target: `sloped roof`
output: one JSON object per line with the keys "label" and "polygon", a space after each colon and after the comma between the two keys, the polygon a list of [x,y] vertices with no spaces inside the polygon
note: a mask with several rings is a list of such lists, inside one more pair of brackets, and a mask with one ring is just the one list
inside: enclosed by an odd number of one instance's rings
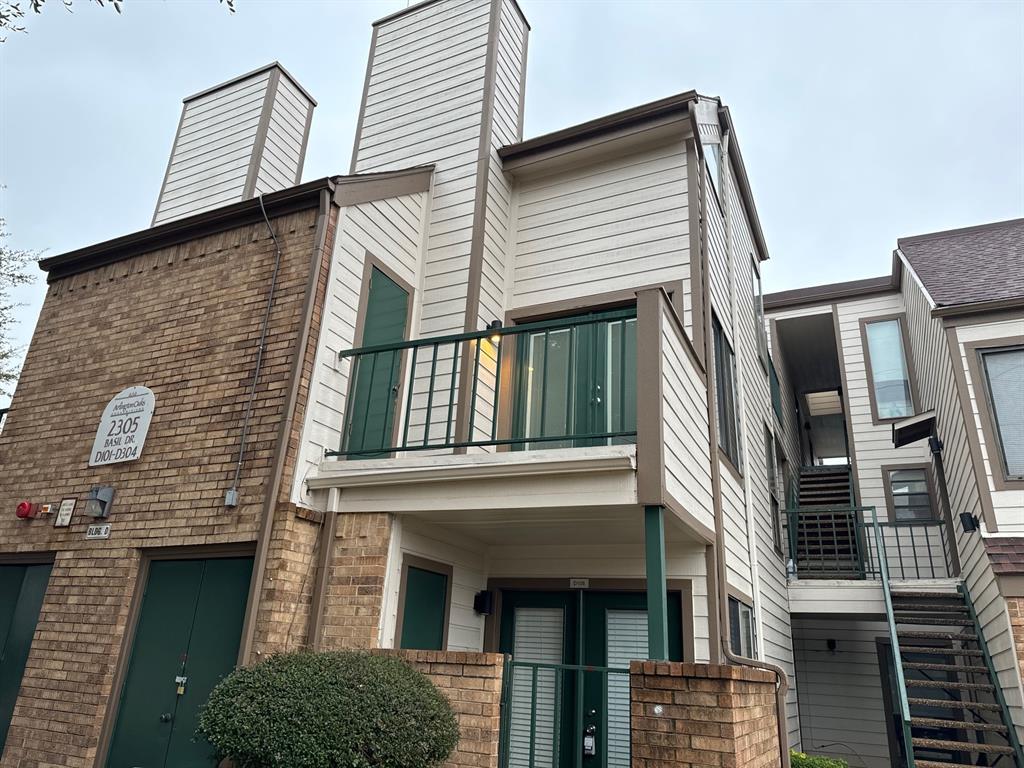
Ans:
{"label": "sloped roof", "polygon": [[898,239],[898,247],[922,282],[938,308],[993,302],[1003,302],[1024,299],[1024,218]]}

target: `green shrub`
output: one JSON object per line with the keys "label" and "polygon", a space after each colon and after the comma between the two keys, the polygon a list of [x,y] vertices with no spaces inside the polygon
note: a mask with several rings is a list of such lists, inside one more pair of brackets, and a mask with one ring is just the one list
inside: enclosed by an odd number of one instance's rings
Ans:
{"label": "green shrub", "polygon": [[811,756],[791,749],[791,764],[792,768],[848,768],[848,762],[842,759],[817,756]]}
{"label": "green shrub", "polygon": [[200,715],[199,733],[213,745],[219,757],[230,757],[238,768],[431,768],[448,757],[458,742],[458,725],[449,703],[428,678],[398,658],[354,652],[320,653],[279,654],[256,666],[237,669],[217,685]]}

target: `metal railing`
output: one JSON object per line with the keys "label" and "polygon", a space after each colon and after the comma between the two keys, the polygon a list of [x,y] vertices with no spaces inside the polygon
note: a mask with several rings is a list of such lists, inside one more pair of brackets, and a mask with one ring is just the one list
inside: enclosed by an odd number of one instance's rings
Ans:
{"label": "metal railing", "polygon": [[506,663],[502,694],[501,727],[499,743],[499,768],[582,768],[584,756],[590,754],[604,756],[600,763],[608,768],[630,768],[630,732],[629,669],[623,668],[531,662],[510,660]]}
{"label": "metal railing", "polygon": [[875,533],[874,540],[877,560],[884,600],[893,656],[899,703],[899,717],[903,738],[907,768],[915,768],[915,761],[911,730],[911,719],[907,687],[902,662],[902,657],[892,601],[886,549],[875,509],[871,508],[871,525]]}
{"label": "metal railing", "polygon": [[[351,360],[342,445],[338,451],[327,451],[327,456],[354,457],[388,456],[398,452],[498,446],[581,445],[635,441],[635,343],[627,347],[626,323],[636,320],[635,308],[586,317],[556,320],[351,349],[340,353],[340,360]],[[604,343],[599,356],[591,339],[583,339],[583,330],[596,328]],[[605,378],[617,382],[614,393],[601,385]],[[596,383],[590,392],[579,380],[588,378]],[[469,387],[462,382],[464,365],[469,367]],[[591,358],[602,356],[602,371]],[[468,404],[459,403],[460,395],[468,395]]]}
{"label": "metal railing", "polygon": [[[842,507],[822,508],[792,507],[787,510],[786,519],[790,556],[797,578],[840,579],[881,579],[881,565],[876,552],[880,546],[889,559],[888,567],[893,578],[902,580],[944,578],[952,576],[950,544],[946,524],[940,520],[877,521],[875,507]],[[871,519],[865,524],[865,516]]]}

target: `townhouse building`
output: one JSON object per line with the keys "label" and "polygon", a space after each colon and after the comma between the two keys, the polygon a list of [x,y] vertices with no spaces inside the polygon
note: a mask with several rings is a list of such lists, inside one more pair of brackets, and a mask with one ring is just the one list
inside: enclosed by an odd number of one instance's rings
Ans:
{"label": "townhouse building", "polygon": [[[0,535],[5,651],[0,666],[1,765],[212,765],[209,745],[193,739],[197,710],[222,675],[276,651],[362,649],[398,653],[431,676],[453,701],[463,733],[451,766],[787,765],[789,746],[859,758],[864,765],[1013,764],[1022,714],[1020,666],[1024,657],[1018,428],[1021,222],[900,241],[891,277],[761,296],[768,253],[729,108],[693,90],[524,141],[522,131],[529,24],[514,0],[426,0],[375,23],[349,173],[299,184],[314,99],[277,63],[187,97],[150,228],[45,260],[48,294],[0,440],[0,502],[19,518]],[[1008,278],[996,289],[963,262],[978,248]]]}

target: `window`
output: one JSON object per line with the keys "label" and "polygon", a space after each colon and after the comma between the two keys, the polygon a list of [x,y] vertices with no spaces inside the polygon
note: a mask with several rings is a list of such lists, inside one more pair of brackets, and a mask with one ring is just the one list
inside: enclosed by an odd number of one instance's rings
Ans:
{"label": "window", "polygon": [[767,348],[767,337],[765,325],[762,284],[755,257],[751,253],[751,268],[752,296],[755,319],[755,324],[757,329],[758,349],[759,357],[763,365],[767,368],[767,363],[769,359]]}
{"label": "window", "polygon": [[1024,345],[1010,348],[979,351],[985,382],[985,392],[991,415],[992,430],[995,434],[996,450],[989,451],[989,460],[995,465],[996,461],[992,454],[997,451],[1006,480],[1024,480],[1024,408],[1021,404],[1024,393]]}
{"label": "window", "polygon": [[867,358],[867,369],[870,382],[871,402],[875,421],[898,419],[914,415],[915,411],[910,377],[906,358],[902,325],[899,318],[887,318],[881,320],[863,321],[862,326]]}
{"label": "window", "polygon": [[703,145],[704,155],[707,165],[708,173],[711,179],[716,196],[721,194],[719,190],[721,167],[721,152],[720,145],[708,143]]}
{"label": "window", "polygon": [[926,469],[922,467],[913,468],[888,469],[888,488],[892,519],[900,521],[934,520],[935,517]]}
{"label": "window", "polygon": [[781,553],[781,541],[779,493],[780,481],[782,474],[779,469],[779,456],[782,451],[777,451],[774,436],[766,423],[764,431],[766,466],[769,494],[773,544],[777,552]]}
{"label": "window", "polygon": [[740,465],[739,424],[737,414],[736,392],[737,388],[735,360],[735,356],[718,319],[714,316],[713,321],[715,374],[716,380],[718,445],[738,470]]}
{"label": "window", "polygon": [[773,410],[780,423],[783,421],[783,416],[781,386],[775,366],[773,361],[769,358],[769,373],[771,397]]}
{"label": "window", "polygon": [[752,608],[748,605],[730,596],[729,604],[730,648],[734,654],[748,658],[753,658],[756,652],[753,613]]}

